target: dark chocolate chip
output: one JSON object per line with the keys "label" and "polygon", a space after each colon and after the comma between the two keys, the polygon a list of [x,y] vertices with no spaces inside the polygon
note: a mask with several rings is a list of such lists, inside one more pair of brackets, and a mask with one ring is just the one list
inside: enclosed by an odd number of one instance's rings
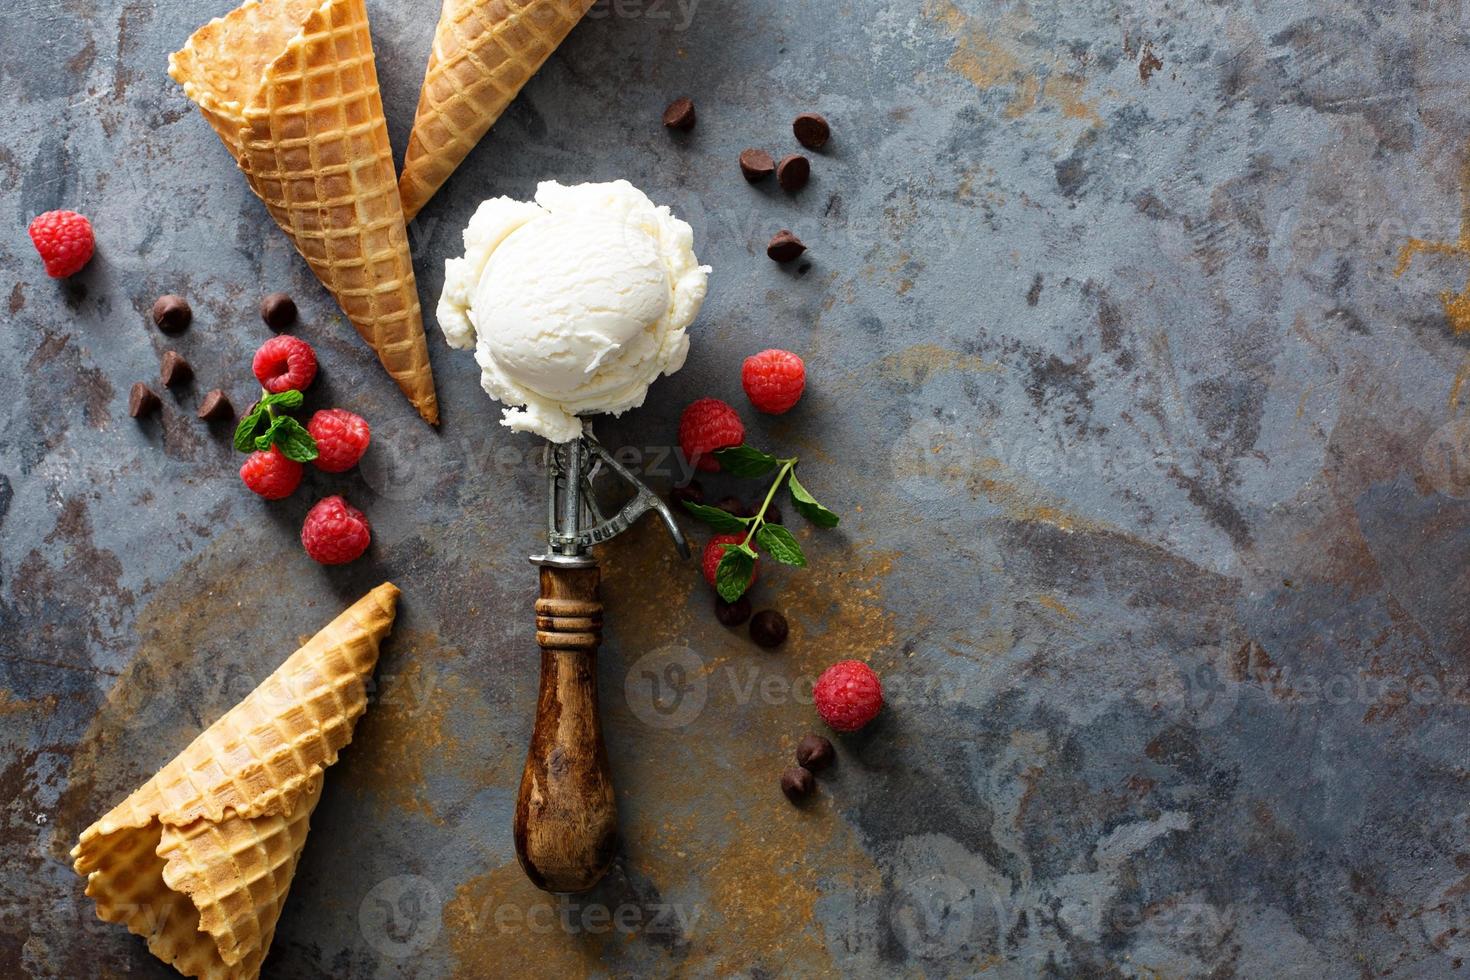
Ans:
{"label": "dark chocolate chip", "polygon": [[178,295],[166,294],[157,299],[152,308],[152,317],[156,326],[165,333],[174,334],[181,332],[190,325],[192,318],[192,310],[188,302]]}
{"label": "dark chocolate chip", "polygon": [[717,596],[715,600],[715,611],[716,617],[721,624],[730,627],[738,626],[746,622],[751,614],[751,604],[748,596],[742,596],[733,603],[729,603]]}
{"label": "dark chocolate chip", "polygon": [[691,130],[696,125],[696,114],[694,104],[690,98],[679,98],[669,104],[663,113],[662,120],[664,126],[668,128],[683,131]]}
{"label": "dark chocolate chip", "polygon": [[199,419],[210,421],[234,417],[233,407],[227,395],[221,389],[214,389],[206,394],[196,414]]}
{"label": "dark chocolate chip", "polygon": [[762,610],[751,618],[749,630],[752,640],[758,645],[765,648],[774,648],[779,646],[786,640],[789,630],[786,618],[780,613],[774,610]]}
{"label": "dark chocolate chip", "polygon": [[132,418],[139,418],[153,413],[161,407],[161,401],[158,395],[144,382],[136,382],[131,388],[129,398],[129,413]]}
{"label": "dark chocolate chip", "polygon": [[806,246],[789,230],[782,229],[769,242],[767,248],[767,256],[779,263],[785,263],[793,261],[806,251]]}
{"label": "dark chocolate chip", "polygon": [[802,113],[796,117],[793,123],[793,131],[798,141],[804,146],[810,149],[819,150],[829,141],[831,134],[830,126],[822,115],[815,113]]}
{"label": "dark chocolate chip", "polygon": [[277,292],[263,298],[260,305],[260,312],[263,320],[271,330],[280,331],[289,327],[296,321],[298,314],[296,305],[288,294]]}
{"label": "dark chocolate chip", "polygon": [[796,760],[804,768],[814,773],[819,772],[828,767],[835,760],[835,753],[832,743],[826,738],[813,734],[807,734],[800,741],[796,750]]}
{"label": "dark chocolate chip", "polygon": [[777,165],[776,172],[777,180],[781,188],[789,192],[798,191],[807,185],[810,175],[810,162],[805,156],[798,154],[793,154],[782,158]]}
{"label": "dark chocolate chip", "polygon": [[685,502],[696,504],[704,504],[704,493],[702,485],[696,480],[690,480],[688,484],[673,487],[670,493],[670,499],[676,508],[682,511],[681,504]]}
{"label": "dark chocolate chip", "polygon": [[732,515],[738,517],[748,517],[753,516],[744,503],[734,496],[728,496],[716,502],[713,506],[718,509],[723,510]]}
{"label": "dark chocolate chip", "polygon": [[169,350],[164,355],[161,368],[161,382],[167,388],[188,383],[195,376],[191,366],[184,357],[175,351]]}
{"label": "dark chocolate chip", "polygon": [[772,157],[766,150],[757,148],[749,148],[741,152],[739,159],[740,168],[745,179],[749,182],[754,183],[765,179],[775,172],[776,166]]}
{"label": "dark chocolate chip", "polygon": [[815,779],[811,772],[805,768],[798,766],[787,769],[780,777],[780,784],[782,791],[791,802],[798,803],[809,797],[815,788]]}

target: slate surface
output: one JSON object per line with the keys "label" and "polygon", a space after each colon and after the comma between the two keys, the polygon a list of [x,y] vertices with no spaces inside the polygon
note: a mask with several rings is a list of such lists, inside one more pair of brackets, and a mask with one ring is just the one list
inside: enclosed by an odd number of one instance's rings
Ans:
{"label": "slate surface", "polygon": [[[628,178],[690,220],[714,274],[688,366],[600,435],[633,449],[660,488],[677,475],[665,454],[684,403],[711,394],[740,403],[738,359],[768,345],[805,355],[813,385],[790,417],[747,418],[754,442],[802,455],[806,483],[845,518],[841,531],[805,536],[812,568],[767,571],[758,596],[794,623],[785,649],[767,654],[713,623],[706,587],[651,526],[604,550],[609,633],[600,670],[626,844],[618,868],[598,891],[570,903],[540,896],[516,869],[508,826],[534,699],[530,553],[543,517],[535,440],[501,429],[470,358],[430,337],[445,423],[436,434],[417,421],[238,177],[216,138],[164,74],[166,55],[229,0],[12,0],[0,7],[0,201],[7,321],[0,350],[0,741],[4,747],[0,974],[170,976],[132,936],[97,921],[64,857],[77,832],[166,760],[346,602],[387,577],[406,591],[397,631],[381,657],[378,696],[328,783],[266,973],[284,977],[572,975],[1454,976],[1470,946],[1466,765],[1470,433],[1460,383],[1470,374],[1464,229],[1470,7],[1453,2],[817,2],[633,0],[599,4],[412,229],[423,295],[431,308],[460,229],[481,197],[531,194],[535,181]],[[266,336],[253,304],[277,288],[293,292],[324,365],[313,403],[353,408],[373,421],[375,445],[358,473],[314,476],[293,500],[267,506],[241,489],[225,434],[193,420],[197,398],[217,384],[249,404],[248,356]],[[809,809],[790,808],[775,783],[797,738],[817,724],[804,694],[817,671],[845,655],[870,660],[889,684],[883,720],[839,746],[840,760]],[[394,146],[403,148],[433,25],[432,4],[370,2]],[[745,145],[792,151],[788,120],[808,108],[826,113],[837,135],[800,195],[745,185],[735,163]],[[377,529],[371,557],[341,570],[315,568],[295,540],[305,509],[327,492],[346,492]],[[65,205],[93,216],[101,248],[89,270],[65,286],[46,281],[22,231],[31,215]],[[126,416],[126,391],[172,346],[192,360],[200,380],[144,425]],[[148,326],[146,308],[164,290],[190,296],[197,321],[175,342]],[[783,226],[812,245],[806,270],[776,268],[760,252]],[[699,128],[673,137],[657,124],[664,103],[684,93],[699,103]],[[1415,237],[1431,245],[1396,278],[1401,250]],[[754,489],[716,478],[711,494]]]}

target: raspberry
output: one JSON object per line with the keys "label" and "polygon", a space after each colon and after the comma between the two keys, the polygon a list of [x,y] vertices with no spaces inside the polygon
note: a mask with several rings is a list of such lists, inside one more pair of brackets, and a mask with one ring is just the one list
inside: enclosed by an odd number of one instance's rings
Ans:
{"label": "raspberry", "polygon": [[701,471],[715,472],[720,470],[719,462],[711,454],[714,450],[740,445],[744,440],[744,426],[735,410],[725,402],[712,398],[703,398],[691,403],[684,411],[679,424],[679,442],[685,457]]}
{"label": "raspberry", "polygon": [[28,231],[35,247],[43,260],[47,274],[53,278],[65,278],[79,272],[94,255],[95,243],[93,229],[87,218],[75,212],[59,210],[41,214],[30,222]]}
{"label": "raspberry", "polygon": [[776,349],[768,349],[745,359],[742,369],[742,385],[753,406],[759,411],[770,414],[783,414],[797,404],[804,390],[806,374],[803,360],[792,352]]}
{"label": "raspberry", "polygon": [[259,348],[253,359],[252,370],[261,385],[270,393],[277,393],[290,389],[303,390],[311,384],[317,374],[317,360],[313,349],[308,343],[296,337],[283,335],[270,338]]}
{"label": "raspberry", "polygon": [[883,704],[883,696],[879,679],[872,669],[860,661],[846,659],[831,666],[818,678],[813,690],[814,703],[820,716],[830,727],[840,732],[854,732],[865,726],[877,715]]}
{"label": "raspberry", "polygon": [[345,472],[357,464],[368,447],[370,440],[370,429],[368,423],[358,415],[341,409],[330,409],[316,412],[307,424],[307,430],[316,442],[319,455],[314,462],[317,468],[325,472],[334,473]]}
{"label": "raspberry", "polygon": [[[703,553],[702,562],[704,577],[713,588],[716,584],[717,567],[726,552],[721,545],[741,543],[745,538],[745,534],[719,534],[711,538]],[[747,588],[756,581],[759,563],[758,559],[752,568]]]}
{"label": "raspberry", "polygon": [[310,557],[321,564],[330,565],[342,564],[355,560],[365,552],[371,542],[371,527],[362,512],[352,507],[340,496],[334,495],[319,501],[307,514],[301,535],[303,546]]}
{"label": "raspberry", "polygon": [[278,447],[273,446],[267,451],[254,451],[242,465],[239,472],[242,480],[251,491],[269,500],[277,500],[290,496],[301,482],[304,468],[301,463],[289,459],[283,455]]}

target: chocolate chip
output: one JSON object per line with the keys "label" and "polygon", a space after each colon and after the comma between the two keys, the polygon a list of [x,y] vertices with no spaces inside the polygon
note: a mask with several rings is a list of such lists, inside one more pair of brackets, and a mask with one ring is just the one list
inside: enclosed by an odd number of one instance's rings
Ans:
{"label": "chocolate chip", "polygon": [[758,645],[765,648],[774,648],[781,645],[786,640],[789,630],[786,618],[780,613],[774,610],[762,610],[751,618],[749,630],[752,640]]}
{"label": "chocolate chip", "polygon": [[832,743],[826,738],[813,734],[807,734],[800,741],[796,750],[796,761],[804,768],[815,774],[826,768],[835,760],[835,753]]}
{"label": "chocolate chip", "polygon": [[819,150],[829,141],[831,134],[830,126],[822,115],[815,113],[802,113],[796,117],[793,123],[793,131],[798,141],[804,146],[810,149]]}
{"label": "chocolate chip", "polygon": [[748,182],[755,183],[765,179],[775,172],[776,166],[772,157],[767,151],[757,148],[749,148],[741,152],[739,159],[740,168],[744,177]]}
{"label": "chocolate chip", "polygon": [[721,624],[728,627],[735,627],[745,623],[751,616],[751,604],[748,596],[742,596],[733,603],[727,602],[717,596],[715,600],[715,611],[716,617]]}
{"label": "chocolate chip", "polygon": [[769,242],[767,248],[767,256],[779,263],[787,263],[793,261],[806,251],[806,246],[789,230],[782,229]]}
{"label": "chocolate chip", "polygon": [[234,417],[233,407],[227,395],[221,389],[214,389],[206,394],[196,414],[199,419],[210,421]]}
{"label": "chocolate chip", "polygon": [[136,382],[131,388],[129,398],[129,413],[131,417],[138,418],[151,414],[161,408],[161,401],[158,395],[143,382]]}
{"label": "chocolate chip", "polygon": [[702,485],[696,480],[690,480],[686,485],[673,487],[670,492],[670,499],[676,508],[682,509],[681,504],[685,502],[696,504],[704,504],[704,493]]}
{"label": "chocolate chip", "polygon": [[811,772],[805,768],[798,766],[787,769],[780,777],[780,784],[782,791],[791,802],[798,803],[810,796],[815,788],[815,779]]}
{"label": "chocolate chip", "polygon": [[166,294],[157,299],[152,308],[152,317],[155,324],[163,333],[174,334],[181,332],[190,325],[192,318],[192,310],[188,302],[178,295]]}
{"label": "chocolate chip", "polygon": [[798,191],[807,185],[810,175],[810,163],[807,157],[798,154],[793,154],[785,157],[777,164],[776,171],[777,180],[781,188],[789,192]]}
{"label": "chocolate chip", "polygon": [[191,366],[184,357],[175,351],[169,350],[164,355],[161,368],[161,380],[163,385],[168,388],[187,383],[195,376]]}
{"label": "chocolate chip", "polygon": [[734,496],[728,496],[716,502],[713,506],[718,509],[723,510],[732,515],[738,517],[748,517],[753,516],[744,503]]}
{"label": "chocolate chip", "polygon": [[277,292],[263,298],[260,305],[260,313],[267,326],[274,331],[280,331],[289,327],[296,321],[298,314],[296,305],[288,294]]}
{"label": "chocolate chip", "polygon": [[662,120],[664,126],[668,128],[683,131],[691,130],[696,125],[696,114],[694,104],[690,98],[680,98],[669,104],[663,113]]}

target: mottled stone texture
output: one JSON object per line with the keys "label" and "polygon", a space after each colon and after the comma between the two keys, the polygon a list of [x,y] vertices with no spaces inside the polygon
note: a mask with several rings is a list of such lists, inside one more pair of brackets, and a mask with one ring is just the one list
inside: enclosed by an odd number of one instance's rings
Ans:
{"label": "mottled stone texture", "polygon": [[[535,181],[628,178],[690,220],[714,277],[687,368],[599,434],[634,449],[660,487],[675,474],[664,451],[687,400],[713,394],[739,402],[738,358],[770,345],[807,357],[810,392],[791,416],[748,419],[753,442],[802,456],[805,482],[845,519],[836,533],[801,532],[813,566],[765,571],[755,601],[792,619],[787,645],[767,653],[714,623],[707,588],[651,526],[605,548],[608,636],[599,671],[625,840],[618,868],[590,897],[558,902],[530,889],[513,861],[511,811],[534,702],[533,568],[542,501],[535,441],[499,428],[471,358],[430,338],[445,422],[437,434],[419,423],[234,171],[218,140],[164,74],[166,54],[229,1],[11,0],[0,6],[1,242],[10,315],[0,338],[0,551],[1,975],[168,975],[137,940],[97,921],[64,857],[77,832],[146,777],[350,599],[390,576],[406,593],[372,706],[328,783],[266,973],[287,978],[554,975],[1451,976],[1470,949],[1466,734],[1470,719],[1470,428],[1458,383],[1470,374],[1462,204],[1470,124],[1470,9],[1458,1],[854,0],[624,0],[599,4],[412,228],[423,294],[431,308],[463,223],[483,196],[531,194]],[[267,336],[254,304],[275,289],[293,293],[323,369],[311,399],[366,414],[376,441],[360,472],[311,476],[295,499],[267,505],[242,490],[225,430],[193,419],[197,399],[216,385],[249,406],[248,354]],[[790,807],[776,785],[798,738],[817,725],[806,694],[814,674],[843,655],[868,659],[887,680],[890,706],[865,734],[844,738],[809,807]],[[433,24],[432,3],[371,0],[394,145],[404,146]],[[377,532],[371,556],[342,570],[313,567],[295,539],[306,508],[332,491],[365,508]],[[76,206],[97,222],[99,258],[70,284],[46,281],[21,229],[37,211]],[[739,150],[796,151],[790,120],[805,109],[826,114],[835,134],[799,195],[741,180]],[[124,401],[171,347],[190,359],[198,380],[165,395],[162,417],[135,423]],[[160,292],[189,297],[195,325],[167,341],[146,317]],[[761,253],[781,227],[811,246],[802,262],[778,267]],[[697,101],[699,127],[671,135],[658,116],[680,94]],[[1422,249],[1394,276],[1408,240],[1449,244]],[[756,488],[715,477],[712,497]]]}

